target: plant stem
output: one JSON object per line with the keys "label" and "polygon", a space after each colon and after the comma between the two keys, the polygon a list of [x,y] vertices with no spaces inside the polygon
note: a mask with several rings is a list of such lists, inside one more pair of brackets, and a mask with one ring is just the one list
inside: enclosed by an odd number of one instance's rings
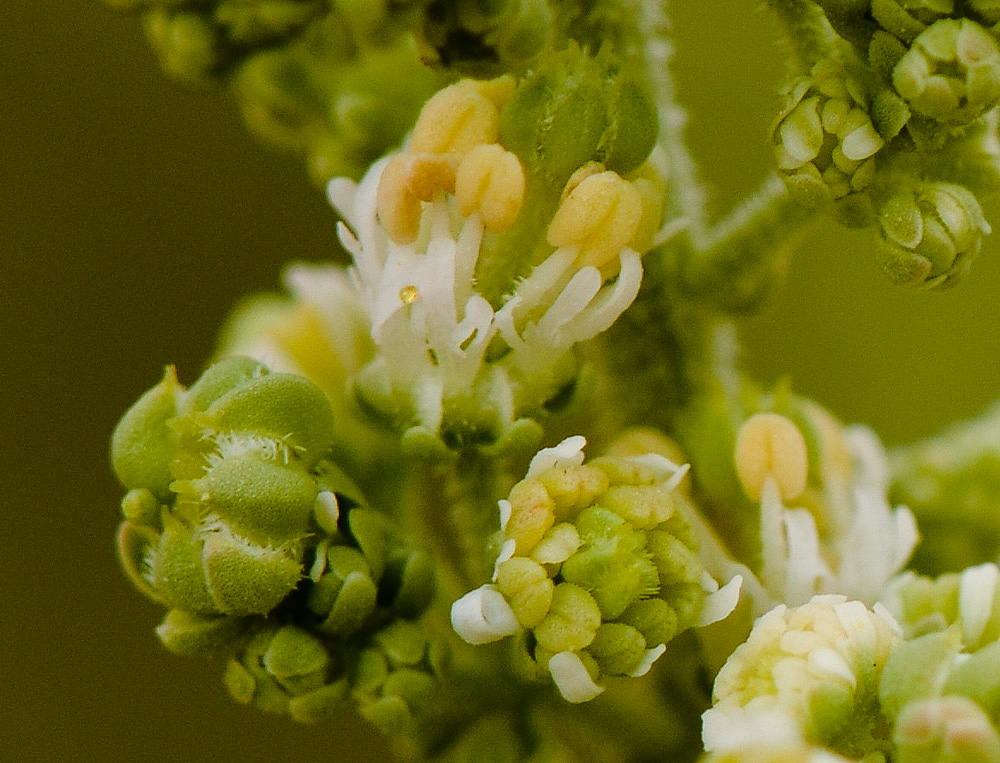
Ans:
{"label": "plant stem", "polygon": [[793,70],[799,74],[807,74],[819,60],[838,57],[836,42],[837,38],[823,12],[815,3],[808,0],[766,0],[766,5],[776,13],[783,27],[793,55],[791,62]]}
{"label": "plant stem", "polygon": [[685,293],[729,313],[740,313],[754,309],[786,271],[790,253],[818,218],[816,210],[804,207],[789,197],[781,180],[771,175],[755,193],[733,210],[729,215],[696,238],[692,236],[691,247],[680,252],[680,271]]}

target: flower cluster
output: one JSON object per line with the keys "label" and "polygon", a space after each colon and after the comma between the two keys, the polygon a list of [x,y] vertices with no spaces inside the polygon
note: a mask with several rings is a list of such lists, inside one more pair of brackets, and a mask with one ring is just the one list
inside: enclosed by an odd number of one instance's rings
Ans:
{"label": "flower cluster", "polygon": [[[256,360],[235,356],[213,365],[186,391],[178,382],[173,369],[132,407],[115,429],[111,458],[118,478],[129,490],[122,504],[124,519],[119,532],[120,556],[126,571],[140,590],[170,610],[157,632],[167,649],[183,654],[231,654],[225,681],[236,698],[307,721],[333,709],[351,693],[366,716],[386,727],[398,727],[428,699],[437,665],[418,619],[430,603],[436,574],[427,554],[412,548],[383,516],[366,506],[357,489],[328,457],[334,422],[324,393],[300,376],[272,372]],[[346,673],[344,659],[360,653],[372,671]]]}
{"label": "flower cluster", "polygon": [[718,577],[742,574],[756,616],[778,604],[801,605],[817,594],[842,594],[871,605],[880,599],[889,580],[904,566],[918,540],[915,520],[907,507],[892,508],[888,502],[888,466],[882,446],[872,431],[862,426],[845,427],[819,405],[779,390],[772,398],[760,398],[751,404],[759,411],[747,416],[734,431],[732,412],[713,397],[692,420],[681,441],[689,450],[700,498],[708,507],[719,504],[740,508],[725,544],[707,528],[701,531],[703,555],[710,572]]}
{"label": "flower cluster", "polygon": [[712,708],[704,714],[704,742],[708,751],[767,744],[795,746],[805,742],[827,747],[853,758],[889,748],[886,720],[881,715],[878,699],[881,674],[901,635],[893,618],[878,605],[873,612],[859,602],[835,595],[821,595],[796,608],[780,605],[760,618],[755,624],[748,640],[735,650],[715,680]]}
{"label": "flower cluster", "polygon": [[[404,443],[422,452],[490,446],[523,451],[535,443],[541,433],[536,420],[573,389],[579,368],[571,349],[607,329],[637,296],[642,273],[639,254],[650,246],[659,218],[660,195],[656,171],[630,148],[632,137],[607,145],[604,137],[620,90],[607,82],[607,69],[579,56],[581,84],[565,93],[545,87],[546,100],[539,100],[539,79],[549,76],[546,68],[517,87],[510,76],[490,81],[461,80],[427,102],[404,150],[377,162],[358,185],[344,178],[331,182],[328,195],[345,220],[338,233],[354,260],[354,272],[377,354],[356,376],[353,389],[362,407],[404,432]],[[565,111],[593,77],[600,84],[587,93],[598,102],[589,106],[600,133],[540,158],[518,153],[519,137],[503,137],[512,110],[523,125],[524,112],[544,108],[558,111],[543,122],[551,133],[580,116]],[[596,160],[603,159],[639,174],[623,176]]]}
{"label": "flower cluster", "polygon": [[730,613],[740,592],[738,577],[721,589],[702,567],[688,525],[679,512],[673,491],[687,470],[656,454],[628,458],[603,457],[584,463],[584,438],[575,436],[534,456],[526,476],[500,504],[502,542],[493,581],[460,598],[451,608],[454,629],[470,644],[488,643],[525,630],[530,634],[526,645],[541,674],[549,674],[564,698],[571,702],[586,702],[604,691],[596,681],[601,675],[643,676],[665,651],[667,642],[691,626],[712,623]]}
{"label": "flower cluster", "polygon": [[982,153],[993,153],[992,159],[967,165],[962,159],[970,139],[981,139],[983,125],[990,133],[1000,95],[1000,46],[993,30],[982,26],[992,18],[990,9],[950,2],[911,3],[888,0],[873,3],[818,0],[832,28],[848,44],[829,46],[808,75],[792,82],[787,105],[779,116],[773,137],[779,169],[793,194],[805,204],[818,205],[833,198],[839,220],[853,227],[875,227],[880,238],[877,262],[892,282],[924,288],[947,287],[965,274],[990,229],[981,211],[979,197],[996,190],[995,181],[980,170],[987,165],[998,168],[996,148],[983,144]]}

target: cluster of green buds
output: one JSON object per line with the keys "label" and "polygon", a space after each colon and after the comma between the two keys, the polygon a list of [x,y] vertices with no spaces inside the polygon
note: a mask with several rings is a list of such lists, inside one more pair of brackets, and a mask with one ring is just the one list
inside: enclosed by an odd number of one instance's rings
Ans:
{"label": "cluster of green buds", "polygon": [[452,624],[458,634],[471,644],[489,643],[518,633],[533,663],[535,678],[551,677],[564,699],[574,703],[590,701],[604,690],[596,681],[602,676],[643,676],[665,651],[667,643],[687,628],[720,620],[734,608],[739,594],[739,578],[721,588],[704,570],[675,490],[687,470],[663,456],[603,457],[584,462],[584,437],[576,436],[536,454],[525,476],[500,503],[501,543],[493,581],[463,596],[452,607]]}
{"label": "cluster of green buds", "polygon": [[549,46],[554,32],[553,11],[547,0],[458,0],[448,3],[436,3],[428,10],[417,43],[427,60],[469,76],[496,76],[502,72],[522,72]]}
{"label": "cluster of green buds", "polygon": [[892,508],[888,502],[888,469],[886,456],[874,432],[862,426],[846,427],[819,405],[780,388],[768,396],[748,390],[739,406],[721,395],[707,395],[689,414],[678,435],[692,462],[696,501],[715,524],[726,528],[725,546],[711,533],[701,533],[703,544],[718,547],[702,557],[711,560],[709,571],[718,578],[740,574],[757,616],[779,603],[801,605],[817,594],[842,594],[870,605],[879,600],[888,581],[904,566],[918,540],[914,516],[903,506]]}
{"label": "cluster of green buds", "polygon": [[773,136],[778,167],[790,191],[799,202],[807,206],[817,206],[832,199],[837,201],[870,185],[875,177],[875,156],[886,143],[869,114],[871,100],[860,79],[847,77],[842,67],[834,61],[819,62],[809,77],[798,79],[792,83],[785,107],[779,112]]}
{"label": "cluster of green buds", "polygon": [[355,485],[327,458],[335,424],[324,392],[301,376],[272,372],[257,360],[235,356],[211,366],[189,390],[179,385],[173,368],[124,415],[112,438],[112,462],[116,475],[128,491],[122,503],[119,549],[124,569],[140,590],[170,610],[156,632],[168,649],[183,654],[229,654],[232,658],[225,679],[235,698],[310,721],[352,696],[373,721],[395,728],[427,699],[438,664],[417,620],[432,600],[435,573],[428,557],[408,544],[382,515],[366,506]]}
{"label": "cluster of green buds", "polygon": [[1000,100],[1000,46],[994,28],[983,27],[996,13],[980,5],[942,0],[817,0],[832,28],[847,44],[829,45],[808,76],[794,80],[773,134],[778,167],[795,199],[812,207],[833,200],[836,215],[846,226],[875,228],[879,236],[877,263],[892,282],[924,289],[951,286],[967,272],[989,230],[978,198],[997,189],[996,107]]}
{"label": "cluster of green buds", "polygon": [[651,247],[660,219],[663,198],[661,174],[649,159],[656,131],[656,113],[640,85],[621,71],[609,53],[592,58],[575,48],[549,61],[520,83],[508,75],[491,81],[464,79],[438,92],[425,106],[404,149],[377,162],[359,184],[342,177],[331,182],[327,193],[346,222],[339,227],[341,241],[354,258],[354,272],[377,354],[354,378],[355,398],[375,418],[404,433],[403,444],[418,451],[445,454],[471,446],[530,452],[540,437],[538,419],[572,399],[580,367],[571,349],[608,328],[636,297],[641,278],[640,254]]}

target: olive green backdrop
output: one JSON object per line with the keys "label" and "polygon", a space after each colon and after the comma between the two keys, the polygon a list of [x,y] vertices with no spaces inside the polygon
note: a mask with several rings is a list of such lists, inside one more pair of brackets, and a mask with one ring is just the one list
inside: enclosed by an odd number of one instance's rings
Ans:
{"label": "olive green backdrop", "polygon": [[[117,15],[94,0],[6,0],[0,11],[0,469],[0,759],[21,760],[100,761],[362,760],[374,736],[351,718],[307,728],[234,705],[219,683],[220,666],[168,655],[152,634],[161,612],[130,589],[119,572],[112,547],[120,493],[107,467],[107,437],[117,418],[173,361],[187,384],[196,377],[228,308],[244,293],[275,287],[282,263],[295,258],[322,259],[334,256],[334,217],[295,161],[258,144],[245,133],[231,101],[222,93],[188,91],[161,76],[134,19]],[[829,223],[804,243],[793,263],[788,287],[746,325],[746,364],[763,381],[791,373],[797,390],[817,397],[845,420],[871,422],[891,444],[931,433],[950,418],[972,415],[1000,393],[1000,337],[996,306],[1000,289],[1000,235],[992,239],[968,282],[945,294],[904,293],[884,283],[869,259],[867,234],[846,234]],[[692,111],[692,145],[705,164],[715,209],[722,209],[754,186],[768,166],[767,130],[775,102],[772,89],[781,71],[773,26],[751,0],[675,0],[680,92]],[[986,213],[1000,227],[1000,209],[994,204]]]}

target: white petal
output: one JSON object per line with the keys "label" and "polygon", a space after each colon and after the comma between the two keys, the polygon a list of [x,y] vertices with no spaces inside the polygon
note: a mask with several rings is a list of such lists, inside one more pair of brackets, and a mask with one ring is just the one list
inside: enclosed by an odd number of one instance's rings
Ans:
{"label": "white petal", "polygon": [[629,675],[632,677],[641,677],[647,674],[653,665],[666,651],[666,644],[661,644],[653,648],[648,649],[645,653],[637,668]]}
{"label": "white petal", "polygon": [[802,731],[794,718],[777,709],[747,711],[742,708],[732,708],[716,706],[702,714],[703,725],[702,736],[705,750],[710,752],[761,746],[779,747],[785,745],[795,745],[801,743],[803,738]]}
{"label": "white petal", "polygon": [[738,603],[743,582],[743,577],[737,574],[721,588],[707,595],[704,600],[697,619],[694,624],[698,626],[708,625],[726,618],[736,607]]}
{"label": "white petal", "polygon": [[808,663],[826,673],[845,679],[852,688],[856,687],[857,681],[854,672],[841,653],[830,647],[819,647],[810,651],[808,655]]}
{"label": "white petal", "polygon": [[564,698],[571,703],[580,703],[590,701],[603,692],[604,688],[594,682],[580,658],[574,652],[564,651],[553,656],[548,663],[548,668],[557,687]]}
{"label": "white petal", "polygon": [[515,633],[519,630],[519,625],[512,609],[499,591],[491,585],[484,585],[460,597],[451,607],[451,623],[455,632],[470,644],[483,644],[498,640]]}
{"label": "white petal", "polygon": [[1000,572],[995,564],[988,563],[969,568],[961,573],[959,587],[959,611],[965,644],[970,647],[975,645],[982,635],[991,616]]}
{"label": "white petal", "polygon": [[586,444],[586,438],[580,434],[565,439],[555,446],[538,451],[531,461],[526,476],[530,478],[542,473],[552,468],[565,468],[582,464],[584,459],[583,449]]}

